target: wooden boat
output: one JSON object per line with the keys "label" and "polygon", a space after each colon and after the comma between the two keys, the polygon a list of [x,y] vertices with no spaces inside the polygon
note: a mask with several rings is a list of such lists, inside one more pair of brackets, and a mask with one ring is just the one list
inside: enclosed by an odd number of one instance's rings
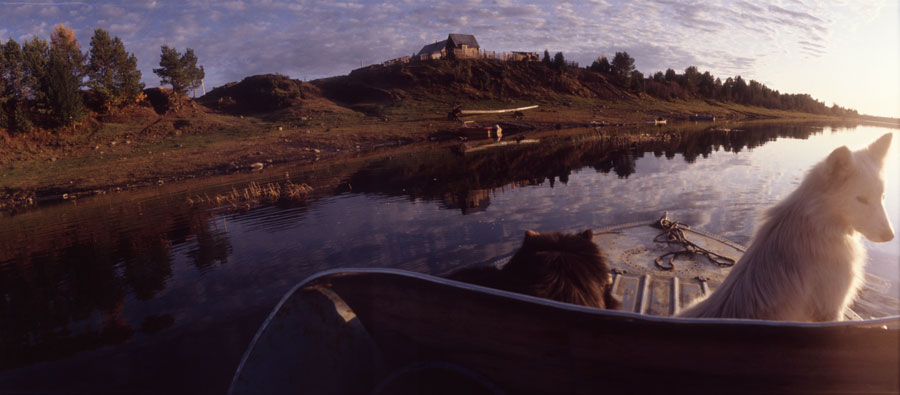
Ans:
{"label": "wooden boat", "polygon": [[458,134],[467,138],[498,138],[502,137],[502,129],[499,125],[487,126],[479,125],[471,121],[467,121],[456,130]]}
{"label": "wooden boat", "polygon": [[540,107],[537,105],[532,105],[528,106],[516,108],[495,110],[460,110],[459,113],[461,115],[469,115],[492,114],[497,114],[511,112],[524,111]]}
{"label": "wooden boat", "polygon": [[[657,254],[674,251],[672,244],[652,242],[660,232],[643,222],[607,228],[594,232],[615,266],[615,292],[624,302],[621,312],[589,308],[466,284],[427,275],[391,269],[342,269],[323,272],[303,281],[286,294],[260,328],[240,363],[230,388],[231,394],[291,392],[357,394],[435,393],[523,394],[704,392],[709,393],[809,392],[900,392],[900,316],[864,319],[856,312],[848,316],[856,321],[806,323],[732,319],[689,319],[668,317],[693,298],[715,288],[728,271],[703,257],[678,257],[671,271],[656,268]],[[699,247],[735,260],[745,251],[739,244],[686,228],[684,233]]]}
{"label": "wooden boat", "polygon": [[703,115],[693,114],[695,115],[690,115],[689,118],[692,121],[711,121],[709,122],[715,121],[715,116],[709,115]]}
{"label": "wooden boat", "polygon": [[466,144],[464,149],[460,149],[459,151],[464,154],[487,150],[496,148],[528,144],[536,144],[541,142],[537,139],[514,139],[514,140],[490,143],[486,144],[476,145],[470,145]]}
{"label": "wooden boat", "polygon": [[504,132],[511,133],[522,133],[535,130],[535,126],[524,123],[512,122],[499,122],[496,124],[501,127]]}

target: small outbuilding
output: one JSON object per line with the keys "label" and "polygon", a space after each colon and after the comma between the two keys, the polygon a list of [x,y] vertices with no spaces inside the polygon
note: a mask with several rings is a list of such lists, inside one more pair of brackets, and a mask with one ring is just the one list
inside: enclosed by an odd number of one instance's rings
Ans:
{"label": "small outbuilding", "polygon": [[515,61],[540,61],[539,55],[535,52],[513,51],[509,56],[508,60]]}

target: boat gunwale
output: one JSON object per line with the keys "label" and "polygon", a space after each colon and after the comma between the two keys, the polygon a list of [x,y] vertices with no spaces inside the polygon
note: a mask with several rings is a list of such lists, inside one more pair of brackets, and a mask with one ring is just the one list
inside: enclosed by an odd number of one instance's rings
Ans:
{"label": "boat gunwale", "polygon": [[[739,318],[690,318],[667,316],[656,316],[627,311],[601,309],[571,304],[462,282],[427,274],[392,268],[358,268],[349,267],[331,269],[318,272],[297,283],[281,298],[260,326],[244,353],[232,379],[229,390],[231,394],[246,364],[256,345],[283,306],[301,289],[329,277],[375,274],[395,275],[477,292],[549,307],[597,316],[614,317],[634,322],[639,321],[656,324],[673,324],[680,325],[713,326],[719,325],[780,328],[811,328],[868,327],[881,326],[888,331],[887,324],[900,324],[900,315],[893,315],[879,318],[855,321],[804,322],[766,320]],[[640,221],[604,227],[593,231],[594,234],[611,232],[632,227],[652,225],[655,221]],[[716,235],[698,230],[687,228],[687,230],[723,243],[745,252],[746,247]]]}
{"label": "boat gunwale", "polygon": [[[338,268],[323,271],[315,274],[295,285],[282,299],[276,306],[272,313],[277,311],[297,290],[320,279],[336,275],[344,276],[366,274],[383,274],[398,275],[469,290],[554,307],[596,315],[608,315],[654,322],[688,324],[735,324],[757,326],[784,327],[802,327],[806,328],[856,326],[867,327],[896,322],[900,323],[900,314],[873,319],[852,321],[807,322],[766,320],[739,318],[690,318],[666,316],[655,316],[626,311],[602,309],[571,304],[492,288],[466,283],[426,274],[391,268]],[[264,324],[269,322],[268,317]]]}

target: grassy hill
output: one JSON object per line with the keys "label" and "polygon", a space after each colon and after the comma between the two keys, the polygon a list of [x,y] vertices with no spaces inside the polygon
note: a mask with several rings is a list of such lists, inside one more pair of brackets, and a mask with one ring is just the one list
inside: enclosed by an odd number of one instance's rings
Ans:
{"label": "grassy hill", "polygon": [[[72,126],[53,130],[36,130],[28,134],[10,135],[0,129],[0,209],[31,204],[44,198],[101,193],[137,185],[155,185],[187,177],[245,171],[262,162],[266,167],[283,163],[346,157],[346,153],[363,151],[375,147],[429,141],[457,128],[459,124],[446,116],[453,107],[493,109],[538,104],[540,109],[525,112],[525,119],[515,121],[534,125],[536,132],[586,126],[592,121],[637,125],[659,117],[677,121],[699,112],[728,120],[772,118],[835,120],[830,117],[693,98],[665,100],[624,90],[600,74],[576,67],[562,73],[542,63],[506,62],[492,60],[424,61],[358,70],[346,75],[305,82],[276,74],[253,76],[216,88],[197,100],[190,100],[179,110],[172,109],[167,90],[156,88],[146,90],[146,102],[107,114],[93,114]],[[474,116],[470,118],[485,123],[512,121],[511,114]]]}
{"label": "grassy hill", "polygon": [[332,101],[348,107],[366,111],[374,108],[397,106],[407,101],[420,102],[475,104],[481,102],[539,101],[543,102],[564,101],[565,97],[613,100],[627,100],[635,98],[607,81],[604,76],[582,69],[575,69],[561,73],[543,64],[534,62],[505,62],[496,60],[476,59],[453,61],[436,60],[356,70],[349,75],[316,80],[311,82],[320,88],[323,96]]}

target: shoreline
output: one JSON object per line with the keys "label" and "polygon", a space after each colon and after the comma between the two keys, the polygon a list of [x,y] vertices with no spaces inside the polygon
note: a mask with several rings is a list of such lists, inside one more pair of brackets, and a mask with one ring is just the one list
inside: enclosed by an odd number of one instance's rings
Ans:
{"label": "shoreline", "polygon": [[[367,152],[404,147],[424,149],[456,138],[453,132],[460,124],[435,111],[435,105],[399,105],[381,118],[325,111],[303,117],[305,122],[287,124],[280,120],[268,120],[265,113],[255,117],[221,114],[200,105],[194,105],[180,113],[152,115],[144,111],[130,120],[131,113],[122,114],[123,122],[106,122],[86,138],[78,132],[42,137],[47,143],[36,148],[26,142],[19,152],[12,150],[12,158],[0,163],[0,215],[14,215],[53,202],[163,185],[167,183],[239,173],[251,173],[264,168],[308,165],[318,162],[339,162]],[[739,122],[810,122],[864,124],[872,120],[883,126],[900,126],[887,120],[835,117],[718,103],[714,107],[707,102],[672,102],[641,100],[625,103],[593,100],[588,102],[541,103],[540,109],[525,112],[524,120],[515,119],[512,114],[468,116],[464,119],[486,124],[509,122],[529,126],[530,130],[504,133],[504,137],[546,137],[594,127],[592,120],[607,123],[596,130],[635,130],[647,127],[648,120],[664,117],[670,124],[652,129],[660,132],[693,127],[714,127]],[[722,121],[693,123],[686,121],[694,113],[712,114]],[[498,108],[499,103],[473,103],[474,107]]]}

